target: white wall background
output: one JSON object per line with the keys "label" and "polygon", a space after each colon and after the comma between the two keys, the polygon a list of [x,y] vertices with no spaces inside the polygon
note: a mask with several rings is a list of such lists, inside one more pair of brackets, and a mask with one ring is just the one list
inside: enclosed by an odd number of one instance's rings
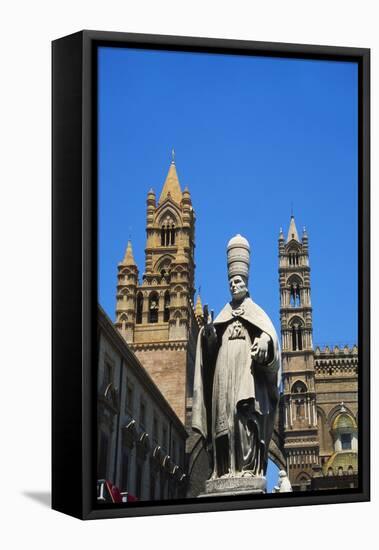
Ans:
{"label": "white wall background", "polygon": [[[0,272],[1,336],[1,438],[0,469],[1,543],[4,548],[87,548],[125,547],[186,548],[208,544],[215,548],[270,546],[278,543],[283,550],[292,547],[295,537],[303,549],[331,548],[343,545],[347,549],[360,547],[364,539],[375,538],[378,513],[377,485],[378,453],[373,453],[373,502],[369,503],[267,510],[114,520],[83,523],[50,510],[45,502],[50,484],[50,144],[51,105],[50,40],[84,28],[91,29],[231,38],[255,40],[368,47],[372,48],[372,138],[373,282],[378,274],[377,234],[378,230],[378,192],[376,187],[377,173],[378,124],[377,107],[379,67],[379,38],[374,0],[305,2],[301,0],[170,1],[92,0],[52,2],[23,1],[6,2],[2,7],[0,113],[1,152],[0,171],[0,257],[3,265]],[[375,357],[379,349],[374,339],[378,320],[378,291],[373,287],[373,397],[379,389]],[[378,444],[377,429],[377,401],[373,405],[373,450]]]}

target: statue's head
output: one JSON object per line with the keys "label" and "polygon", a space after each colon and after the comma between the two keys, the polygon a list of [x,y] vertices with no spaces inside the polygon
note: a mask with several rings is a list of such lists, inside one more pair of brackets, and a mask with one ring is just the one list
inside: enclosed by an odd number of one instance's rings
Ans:
{"label": "statue's head", "polygon": [[229,278],[229,283],[231,295],[233,300],[239,301],[245,298],[248,292],[246,279],[240,275],[236,275]]}
{"label": "statue's head", "polygon": [[286,471],[282,470],[280,470],[279,473],[279,478],[283,478],[287,477],[287,475]]}
{"label": "statue's head", "polygon": [[248,282],[250,259],[250,247],[247,239],[238,234],[228,242],[227,249],[227,260],[229,284],[232,297],[233,300],[238,301],[242,300],[248,293]]}

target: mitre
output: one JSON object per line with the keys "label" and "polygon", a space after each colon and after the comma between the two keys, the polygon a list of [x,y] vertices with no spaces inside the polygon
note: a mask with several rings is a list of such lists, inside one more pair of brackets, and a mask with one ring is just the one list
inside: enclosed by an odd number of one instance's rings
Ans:
{"label": "mitre", "polygon": [[227,247],[227,256],[228,278],[230,278],[239,275],[248,280],[250,260],[250,245],[246,238],[238,234],[229,240]]}

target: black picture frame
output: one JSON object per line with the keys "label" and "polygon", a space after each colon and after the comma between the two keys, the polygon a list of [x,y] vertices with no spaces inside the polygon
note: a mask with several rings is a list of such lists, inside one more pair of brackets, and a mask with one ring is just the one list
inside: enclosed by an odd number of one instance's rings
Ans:
{"label": "black picture frame", "polygon": [[[53,235],[52,346],[52,508],[81,519],[90,519],[242,509],[368,501],[370,497],[370,163],[370,49],[169,36],[93,31],[87,30],[53,41],[52,46],[52,129]],[[96,432],[97,248],[97,86],[96,49],[102,45],[153,49],[327,60],[347,60],[358,62],[359,88],[359,214],[358,218],[359,228],[359,333],[358,338],[359,360],[359,488],[341,492],[331,491],[308,494],[284,494],[216,499],[191,499],[155,503],[141,502],[133,506],[127,505],[97,506],[96,501],[95,451]]]}

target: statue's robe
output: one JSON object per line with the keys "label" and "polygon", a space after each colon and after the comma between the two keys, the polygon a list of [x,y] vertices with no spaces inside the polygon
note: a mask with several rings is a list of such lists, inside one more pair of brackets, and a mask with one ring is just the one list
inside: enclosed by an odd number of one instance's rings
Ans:
{"label": "statue's robe", "polygon": [[[264,475],[267,467],[268,449],[272,434],[279,397],[280,374],[280,349],[276,332],[269,318],[263,310],[249,298],[245,298],[239,307],[233,309],[232,304],[228,303],[214,321],[215,332],[213,338],[204,338],[204,326],[200,331],[197,345],[195,369],[192,424],[194,430],[198,431],[208,442],[213,462],[213,477],[219,477],[227,473],[234,475],[245,472],[249,472],[255,475]],[[262,365],[251,359],[251,348],[255,338],[261,336],[263,331],[270,337],[268,362]]]}

